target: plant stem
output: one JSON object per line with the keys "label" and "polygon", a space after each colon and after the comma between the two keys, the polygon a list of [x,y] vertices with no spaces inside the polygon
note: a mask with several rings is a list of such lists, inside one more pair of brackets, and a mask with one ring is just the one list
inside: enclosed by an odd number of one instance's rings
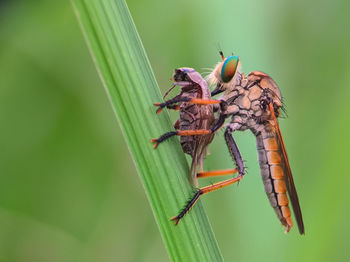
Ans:
{"label": "plant stem", "polygon": [[158,146],[157,150],[153,150],[150,139],[173,129],[167,113],[156,115],[153,103],[161,101],[161,95],[147,57],[134,24],[124,0],[102,0],[98,1],[80,0],[72,0],[77,17],[80,23],[97,69],[116,115],[135,163],[158,225],[171,257],[175,261],[222,261],[222,257],[206,215],[200,202],[198,203],[176,228],[169,218],[176,215],[193,193],[188,178],[189,171],[187,162],[176,137]]}

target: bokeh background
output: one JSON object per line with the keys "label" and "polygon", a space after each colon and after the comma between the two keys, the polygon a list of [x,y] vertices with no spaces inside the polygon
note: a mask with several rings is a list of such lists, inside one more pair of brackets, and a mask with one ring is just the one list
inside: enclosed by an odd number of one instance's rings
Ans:
{"label": "bokeh background", "polygon": [[[279,85],[284,96],[289,117],[280,121],[301,202],[307,235],[299,236],[296,227],[286,236],[265,195],[259,172],[254,137],[249,132],[235,134],[249,172],[240,184],[206,196],[202,199],[226,261],[349,261],[350,225],[349,190],[350,102],[350,2],[346,0],[314,1],[222,1],[144,1],[128,0],[128,4],[163,93],[170,85],[170,78],[174,68],[184,66],[194,67],[205,75],[219,59],[218,52],[220,47],[227,56],[231,51],[240,56],[243,71],[261,70],[271,75]],[[168,256],[122,134],[100,82],[69,1],[0,1],[0,261],[169,261]],[[229,168],[233,166],[220,132],[211,145],[211,153],[206,162],[206,169]],[[203,185],[216,181],[208,178]]]}

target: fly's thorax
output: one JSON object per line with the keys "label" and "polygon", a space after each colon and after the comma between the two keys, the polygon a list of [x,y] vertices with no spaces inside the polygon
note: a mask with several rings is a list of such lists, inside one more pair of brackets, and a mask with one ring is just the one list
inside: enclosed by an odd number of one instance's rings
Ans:
{"label": "fly's thorax", "polygon": [[222,97],[228,104],[225,114],[232,115],[231,123],[238,123],[243,127],[239,130],[244,130],[256,124],[256,119],[255,114],[261,114],[260,110],[261,110],[259,101],[254,95],[252,100],[250,89],[246,87],[248,83],[245,78],[242,78],[241,81],[234,86],[231,91],[226,91]]}
{"label": "fly's thorax", "polygon": [[[273,100],[273,104],[277,107],[282,107],[282,98],[280,90],[276,83],[270,76],[265,73],[258,71],[254,71],[248,74],[247,78],[249,83],[254,83],[256,88],[262,90]],[[262,94],[258,94],[261,92],[257,91],[259,92],[256,92],[256,95],[262,96]]]}
{"label": "fly's thorax", "polygon": [[255,134],[259,132],[264,128],[269,128],[269,122],[272,123],[272,116],[270,112],[263,102],[267,99],[267,96],[272,99],[278,117],[278,109],[282,106],[280,92],[274,81],[268,76],[261,72],[255,71],[250,73],[247,77],[243,74],[241,74],[236,83],[226,90],[224,94],[221,98],[228,103],[228,107],[224,113],[228,115],[232,115],[231,123],[237,123],[241,125],[240,131],[241,130],[251,129]]}

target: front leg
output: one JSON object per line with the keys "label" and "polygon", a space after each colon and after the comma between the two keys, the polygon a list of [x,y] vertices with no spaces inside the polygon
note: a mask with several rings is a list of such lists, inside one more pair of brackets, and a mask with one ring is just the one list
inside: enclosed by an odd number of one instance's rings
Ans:
{"label": "front leg", "polygon": [[226,143],[232,158],[237,166],[239,175],[242,176],[245,174],[245,169],[243,160],[241,154],[235,141],[232,135],[233,130],[229,125],[226,130],[224,135],[225,137]]}
{"label": "front leg", "polygon": [[[209,101],[211,103],[218,103],[220,104],[221,112],[218,118],[212,128],[207,130],[207,129],[184,130],[182,130],[168,132],[164,134],[157,139],[151,139],[151,143],[154,143],[154,149],[156,149],[160,143],[174,136],[183,136],[204,135],[209,135],[214,133],[220,129],[224,124],[225,120],[229,116],[223,113],[227,110],[227,104],[225,101],[219,100],[215,100],[195,99],[190,99],[190,102],[192,102],[196,104],[205,104]],[[179,97],[178,99],[182,98],[183,99],[189,99],[186,97]]]}
{"label": "front leg", "polygon": [[170,108],[168,107],[173,105],[181,102],[185,102],[193,104],[202,105],[207,105],[211,104],[213,105],[217,104],[221,104],[225,101],[220,100],[210,99],[206,99],[194,98],[177,96],[177,97],[174,98],[166,101],[162,103],[155,103],[153,104],[159,108],[156,111],[157,114],[161,113],[164,107]]}
{"label": "front leg", "polygon": [[170,138],[174,136],[184,136],[203,135],[209,135],[215,133],[217,130],[221,128],[225,121],[226,117],[225,115],[220,115],[214,126],[210,129],[205,129],[185,130],[180,130],[168,132],[156,139],[151,139],[151,143],[155,144],[153,145],[154,149],[156,149],[160,143],[161,143]]}
{"label": "front leg", "polygon": [[183,102],[187,102],[191,100],[192,99],[188,97],[184,97],[179,94],[179,95],[162,103],[154,103],[155,106],[159,107],[156,111],[157,114],[161,113],[164,107],[166,107],[169,109],[179,110],[179,106],[178,103]]}
{"label": "front leg", "polygon": [[223,92],[224,92],[224,90],[216,89],[215,90],[211,92],[211,95],[212,97]]}
{"label": "front leg", "polygon": [[174,136],[185,136],[204,135],[208,135],[214,133],[210,130],[202,129],[198,129],[194,130],[181,130],[168,132],[156,139],[151,139],[151,143],[155,144],[153,145],[154,149],[156,149],[160,143],[161,143],[170,138]]}

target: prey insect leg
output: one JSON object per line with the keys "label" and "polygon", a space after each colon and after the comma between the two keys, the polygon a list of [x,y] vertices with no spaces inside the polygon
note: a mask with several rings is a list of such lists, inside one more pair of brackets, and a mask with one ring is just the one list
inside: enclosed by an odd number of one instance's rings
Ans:
{"label": "prey insect leg", "polygon": [[[225,139],[230,153],[237,167],[238,173],[239,173],[237,177],[220,182],[199,189],[185,207],[180,213],[180,214],[170,219],[175,222],[175,225],[177,225],[187,212],[192,208],[199,198],[202,195],[216,190],[230,185],[240,181],[243,177],[245,173],[245,169],[242,157],[235,141],[232,136],[232,131],[231,127],[228,127],[225,132]],[[232,171],[234,170],[229,170]]]}
{"label": "prey insect leg", "polygon": [[167,90],[163,96],[163,99],[169,94],[171,90],[175,88],[177,86],[187,86],[192,85],[192,83],[187,81],[183,81],[179,82],[174,82],[171,87]]}

